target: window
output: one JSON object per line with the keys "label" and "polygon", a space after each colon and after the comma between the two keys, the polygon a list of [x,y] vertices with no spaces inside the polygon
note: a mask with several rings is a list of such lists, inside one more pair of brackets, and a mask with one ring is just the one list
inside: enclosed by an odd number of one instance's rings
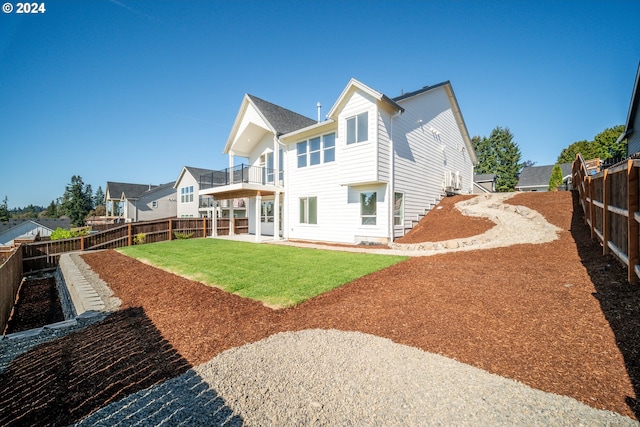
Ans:
{"label": "window", "polygon": [[363,142],[368,140],[368,112],[365,112],[353,117],[347,119],[346,123],[347,127],[347,144],[351,144],[356,143]]}
{"label": "window", "polygon": [[325,163],[332,162],[335,160],[335,133],[331,133],[323,136],[323,154]]}
{"label": "window", "polygon": [[321,158],[321,137],[317,137],[309,140],[309,165],[313,165],[320,164]]}
{"label": "window", "polygon": [[265,201],[267,202],[262,202],[261,211],[261,222],[265,223],[267,222],[271,222],[271,224],[274,220],[273,207],[273,202],[271,201]]}
{"label": "window", "polygon": [[157,208],[158,206],[158,202],[156,201],[152,201],[152,208]]}
{"label": "window", "polygon": [[311,224],[317,224],[317,197],[307,197],[303,198],[300,198],[300,223]]}
{"label": "window", "polygon": [[403,225],[404,207],[404,193],[394,193],[394,225]]}
{"label": "window", "polygon": [[318,137],[312,138],[306,141],[299,142],[296,146],[297,150],[298,168],[316,165],[322,163],[326,163],[335,161],[335,132]]}
{"label": "window", "polygon": [[193,185],[188,187],[182,187],[181,190],[181,203],[184,203],[193,202],[193,197],[194,189]]}
{"label": "window", "polygon": [[304,167],[307,166],[307,141],[305,141],[297,143],[297,150],[298,168]]}
{"label": "window", "polygon": [[377,192],[367,192],[363,193],[360,193],[360,200],[361,222],[362,225],[376,225],[377,196]]}

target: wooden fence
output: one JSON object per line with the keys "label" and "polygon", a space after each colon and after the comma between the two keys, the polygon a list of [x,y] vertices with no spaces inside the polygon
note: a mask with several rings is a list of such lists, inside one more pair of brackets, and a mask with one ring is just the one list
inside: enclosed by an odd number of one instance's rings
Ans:
{"label": "wooden fence", "polygon": [[18,249],[9,256],[3,264],[0,260],[0,334],[3,334],[17,295],[22,278],[22,252]]}
{"label": "wooden fence", "polygon": [[[125,224],[97,233],[75,238],[31,243],[21,245],[22,253],[23,271],[25,275],[40,271],[56,268],[61,254],[69,252],[116,248],[133,245],[139,235],[144,234],[143,243],[152,243],[174,239],[181,235],[199,238],[211,236],[212,218],[170,218],[161,220],[130,223]],[[248,218],[234,218],[234,229],[236,234],[248,233]],[[217,235],[229,235],[229,218],[219,218],[216,225]]]}
{"label": "wooden fence", "polygon": [[585,222],[589,225],[592,238],[598,238],[603,247],[603,254],[612,253],[627,267],[629,283],[638,283],[640,275],[639,254],[639,243],[640,239],[639,230],[640,217],[639,196],[639,180],[640,160],[631,159],[597,173],[593,173],[579,153],[573,163],[573,182],[574,188],[578,189],[580,201],[585,217]]}

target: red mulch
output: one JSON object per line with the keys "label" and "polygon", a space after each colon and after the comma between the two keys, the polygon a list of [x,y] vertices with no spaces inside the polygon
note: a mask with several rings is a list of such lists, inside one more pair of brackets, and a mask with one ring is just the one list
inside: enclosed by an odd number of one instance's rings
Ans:
{"label": "red mulch", "polygon": [[[640,287],[626,284],[626,271],[610,256],[603,256],[600,245],[591,238],[580,211],[568,192],[518,194],[508,202],[533,208],[563,230],[558,240],[543,245],[525,245],[412,259],[365,277],[289,309],[274,311],[258,303],[174,275],[144,264],[113,251],[89,253],[82,256],[123,301],[123,309],[140,308],[144,316],[180,359],[191,365],[203,363],[226,349],[259,340],[277,332],[317,328],[328,328],[369,333],[450,357],[499,375],[515,379],[538,389],[572,397],[597,408],[612,410],[635,418],[637,392],[640,388],[639,338],[640,322]],[[6,392],[27,381],[17,373],[28,368],[28,372],[39,372],[44,352],[64,341],[67,349],[75,348],[91,337],[91,326],[84,335],[74,334],[73,343],[62,340],[42,346],[18,359],[0,376],[0,408],[16,405],[25,394],[4,399]],[[112,393],[93,400],[91,388],[77,389],[88,400],[85,411],[100,407],[107,396],[109,401],[122,396],[123,379],[108,377],[93,379],[110,386]],[[451,239],[457,229],[469,229],[472,219],[456,215],[454,228],[449,217],[428,214],[425,220],[428,229],[446,228],[450,233],[442,235],[442,240]],[[55,404],[67,411],[73,404],[61,395]],[[73,354],[64,354],[65,367],[80,363]],[[79,412],[71,416],[58,418],[59,423],[70,423],[82,416]],[[153,363],[157,354],[150,345],[145,356]],[[30,395],[30,400],[46,400],[42,392]],[[133,382],[125,392],[133,392],[139,387]],[[94,359],[108,358],[107,353],[99,352]],[[186,367],[179,363],[175,375]]]}
{"label": "red mulch", "polygon": [[456,203],[476,197],[475,195],[457,195],[444,198],[435,208],[428,212],[426,216],[411,230],[404,236],[395,240],[395,242],[409,244],[427,242],[435,242],[461,238],[471,237],[485,232],[492,228],[496,224],[486,218],[476,217],[467,217],[454,207]]}

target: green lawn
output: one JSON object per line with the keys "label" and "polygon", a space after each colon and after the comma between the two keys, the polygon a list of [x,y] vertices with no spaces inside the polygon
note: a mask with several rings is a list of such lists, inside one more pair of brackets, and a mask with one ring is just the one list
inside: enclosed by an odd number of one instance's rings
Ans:
{"label": "green lawn", "polygon": [[147,262],[160,268],[203,283],[219,287],[228,292],[263,302],[270,307],[287,307],[292,306],[373,272],[380,270],[407,259],[407,257],[300,248],[293,247],[212,239],[188,239],[133,246],[118,249],[124,254]]}

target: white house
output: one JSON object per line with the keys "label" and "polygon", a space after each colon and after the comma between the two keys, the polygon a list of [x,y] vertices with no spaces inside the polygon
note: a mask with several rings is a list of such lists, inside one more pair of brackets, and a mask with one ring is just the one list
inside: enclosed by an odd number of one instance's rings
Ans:
{"label": "white house", "polygon": [[71,223],[70,218],[35,218],[33,219],[10,219],[6,222],[0,222],[0,246],[14,246],[16,240],[26,241],[31,240],[35,240],[39,238],[48,238],[57,228],[70,229]]}
{"label": "white house", "polygon": [[212,186],[225,184],[226,173],[223,171],[216,171],[209,169],[188,166],[184,166],[179,176],[174,185],[177,196],[177,217],[182,218],[187,218],[212,217],[214,209],[217,211],[216,215],[220,217],[227,218],[231,217],[238,218],[244,218],[246,215],[246,200],[241,198],[239,199],[221,200],[215,201],[213,197],[199,194],[201,189],[211,188]]}
{"label": "white house", "polygon": [[[249,233],[279,238],[346,243],[387,243],[400,236],[431,207],[447,193],[473,193],[473,167],[477,160],[461,112],[449,81],[391,98],[352,78],[330,110],[325,121],[315,121],[251,95],[245,95],[224,150],[229,157],[229,168],[224,171],[224,181],[210,188],[200,190],[200,195],[224,199],[248,197]],[[238,157],[246,159],[247,164],[237,164]]]}

